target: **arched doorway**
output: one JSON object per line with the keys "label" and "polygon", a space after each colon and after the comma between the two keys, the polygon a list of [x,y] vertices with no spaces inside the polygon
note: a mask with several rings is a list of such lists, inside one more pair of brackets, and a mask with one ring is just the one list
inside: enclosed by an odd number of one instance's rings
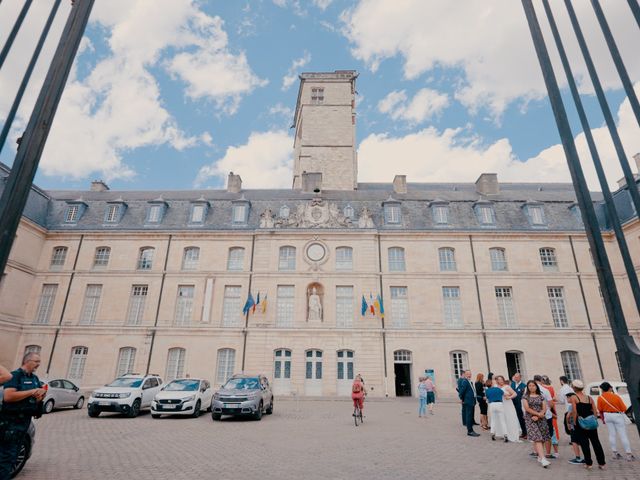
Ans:
{"label": "arched doorway", "polygon": [[412,366],[412,353],[408,350],[395,350],[394,355],[395,392],[397,397],[406,396],[412,396],[411,376]]}
{"label": "arched doorway", "polygon": [[305,352],[305,395],[310,396],[317,396],[322,395],[322,378],[323,374],[322,365],[322,350],[312,349]]}
{"label": "arched doorway", "polygon": [[354,352],[351,350],[339,350],[337,353],[337,394],[341,396],[350,396],[352,391],[352,386],[354,378]]}
{"label": "arched doorway", "polygon": [[274,365],[273,388],[274,394],[279,395],[289,395],[291,392],[291,369],[292,351],[289,349],[277,349],[274,353]]}

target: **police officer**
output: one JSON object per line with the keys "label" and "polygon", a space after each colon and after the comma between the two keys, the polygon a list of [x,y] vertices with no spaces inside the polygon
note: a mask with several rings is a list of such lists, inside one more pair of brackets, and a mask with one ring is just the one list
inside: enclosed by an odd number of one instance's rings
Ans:
{"label": "police officer", "polygon": [[2,408],[0,412],[0,480],[6,480],[10,478],[12,468],[16,461],[19,450],[24,438],[27,433],[32,417],[38,415],[41,410],[41,404],[46,392],[41,386],[40,380],[34,373],[40,364],[40,357],[37,353],[31,352],[24,356],[21,368],[11,372],[13,378],[4,384],[4,396]]}

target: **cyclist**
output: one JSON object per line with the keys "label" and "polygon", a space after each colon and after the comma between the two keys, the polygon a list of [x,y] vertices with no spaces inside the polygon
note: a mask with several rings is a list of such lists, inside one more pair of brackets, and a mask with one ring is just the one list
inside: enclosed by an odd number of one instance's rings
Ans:
{"label": "cyclist", "polygon": [[354,408],[354,417],[355,415],[355,408],[358,407],[362,413],[363,411],[364,398],[366,394],[364,384],[362,377],[358,374],[355,378],[352,387],[352,397]]}

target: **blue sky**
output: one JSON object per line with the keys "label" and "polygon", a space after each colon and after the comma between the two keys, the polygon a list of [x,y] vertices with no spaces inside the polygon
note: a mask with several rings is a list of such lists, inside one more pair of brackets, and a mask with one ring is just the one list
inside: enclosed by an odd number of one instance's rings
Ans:
{"label": "blue sky", "polygon": [[[36,183],[47,189],[85,189],[93,178],[105,179],[113,189],[179,189],[223,187],[228,170],[241,174],[247,187],[287,187],[291,185],[292,118],[300,71],[358,70],[357,131],[360,181],[391,181],[394,174],[407,174],[409,181],[473,181],[482,172],[496,171],[503,181],[569,181],[568,174],[519,0],[472,1],[418,0],[244,0],[210,1],[182,0],[98,0],[43,156]],[[640,136],[587,0],[575,4],[604,83],[629,157],[640,151]],[[40,0],[32,8],[14,49],[0,73],[0,122],[4,117],[52,1]],[[621,174],[564,11],[556,1],[555,13],[575,68],[605,165],[614,182]],[[640,81],[640,59],[634,49],[640,38],[626,2],[603,2],[633,81]],[[24,127],[70,6],[65,1],[13,129],[11,140],[0,156],[0,160],[11,165],[15,151],[13,143]],[[6,0],[0,6],[0,43],[4,40],[22,1]],[[584,138],[576,136],[582,158],[587,159]],[[586,170],[592,186],[596,187],[591,169]],[[580,130],[571,107],[576,135]],[[563,85],[561,69],[555,69]],[[555,50],[547,38],[555,61]]]}

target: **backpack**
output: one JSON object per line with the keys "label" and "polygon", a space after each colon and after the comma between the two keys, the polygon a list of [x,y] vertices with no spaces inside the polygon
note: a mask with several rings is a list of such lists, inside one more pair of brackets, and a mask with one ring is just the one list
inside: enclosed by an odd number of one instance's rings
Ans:
{"label": "backpack", "polygon": [[359,382],[354,382],[352,388],[352,393],[361,393],[362,391],[362,384]]}

